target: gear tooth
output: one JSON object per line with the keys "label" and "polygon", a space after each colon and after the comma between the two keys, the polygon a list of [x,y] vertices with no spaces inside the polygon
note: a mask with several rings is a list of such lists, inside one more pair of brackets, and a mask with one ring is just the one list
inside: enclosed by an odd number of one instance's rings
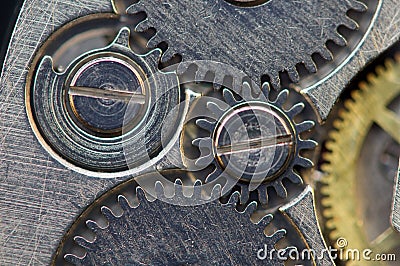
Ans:
{"label": "gear tooth", "polygon": [[301,123],[296,125],[296,129],[298,133],[302,133],[308,131],[314,127],[315,125],[316,124],[312,121],[305,121]]}
{"label": "gear tooth", "polygon": [[215,170],[206,177],[206,181],[204,182],[209,183],[213,181],[214,181],[220,177],[221,173],[221,171],[217,170],[217,167]]}
{"label": "gear tooth", "polygon": [[313,149],[318,146],[318,143],[316,141],[312,140],[302,140],[300,143],[302,144],[299,146],[299,150],[309,150]]}
{"label": "gear tooth", "polygon": [[183,184],[182,180],[178,178],[177,180],[176,178],[174,185],[175,197],[179,198],[183,198],[184,197],[183,190]]}
{"label": "gear tooth", "polygon": [[[321,170],[327,173],[330,173],[332,169],[332,167],[328,164],[325,164],[321,165]],[[324,156],[322,156],[326,159],[324,160],[330,161],[330,158],[327,158],[330,156],[326,156],[327,154],[326,152]]]}
{"label": "gear tooth", "polygon": [[293,68],[291,68],[287,70],[287,72],[289,76],[289,77],[293,83],[298,83],[300,81],[300,77],[298,72],[295,67]]}
{"label": "gear tooth", "polygon": [[221,186],[220,184],[216,184],[213,188],[211,194],[211,199],[215,199],[220,198],[222,193],[220,192],[222,191]]}
{"label": "gear tooth", "polygon": [[[210,122],[209,120],[205,119],[200,119],[196,120],[196,125],[203,129],[207,130],[209,132],[213,132],[215,127],[215,122]],[[200,139],[196,139],[196,141],[198,140],[202,140]],[[193,143],[194,145],[199,146],[197,145]]]}
{"label": "gear tooth", "polygon": [[172,59],[176,54],[175,50],[174,50],[170,47],[162,54],[161,61],[163,63],[165,63]]}
{"label": "gear tooth", "polygon": [[[395,64],[394,63],[393,59],[389,58],[384,61],[384,66],[387,67],[385,68],[390,70],[393,69]],[[396,55],[395,56],[396,58]]]}
{"label": "gear tooth", "polygon": [[287,114],[290,118],[294,118],[294,117],[302,112],[305,107],[305,104],[301,102],[293,106],[290,110],[286,112]]}
{"label": "gear tooth", "polygon": [[249,217],[256,211],[257,207],[257,203],[254,201],[248,204],[243,212],[243,214],[245,214],[249,216]]}
{"label": "gear tooth", "polygon": [[311,57],[310,55],[304,62],[304,64],[308,72],[309,71],[311,73],[316,73],[317,71],[317,67],[315,63]]}
{"label": "gear tooth", "polygon": [[270,88],[270,83],[268,82],[264,82],[261,87],[262,92],[267,100],[268,98],[269,100],[269,95],[271,87]]}
{"label": "gear tooth", "polygon": [[243,79],[242,77],[234,76],[233,79],[233,83],[232,87],[233,91],[240,91],[240,89],[243,83]]}
{"label": "gear tooth", "polygon": [[[155,190],[157,198],[157,199],[161,199],[165,198],[165,191],[164,186],[160,181],[156,181],[155,186]],[[146,200],[147,202],[147,199]]]}
{"label": "gear tooth", "polygon": [[73,254],[66,254],[64,257],[65,261],[77,266],[79,265],[83,265],[82,259],[84,258],[80,258]]}
{"label": "gear tooth", "polygon": [[[329,187],[330,180],[329,176],[325,176],[325,177],[321,183],[323,184],[320,189],[321,194],[325,196],[329,196]],[[329,197],[325,197],[321,199],[321,201],[322,205],[327,206],[329,206],[330,200],[330,198]]]}
{"label": "gear tooth", "polygon": [[176,70],[178,75],[182,75],[186,72],[188,71],[189,67],[190,67],[194,64],[192,62],[184,61],[183,61],[178,64],[177,70]]}
{"label": "gear tooth", "polygon": [[208,137],[209,138],[201,138],[193,140],[192,143],[193,145],[198,147],[203,156],[211,155],[213,147],[213,143],[212,139]]}
{"label": "gear tooth", "polygon": [[195,75],[195,81],[204,81],[205,79],[205,77],[209,71],[209,69],[208,69],[201,64],[197,64],[198,68]]}
{"label": "gear tooth", "polygon": [[368,79],[369,83],[374,84],[376,83],[377,79],[375,74],[371,73],[370,72],[367,76],[367,81]]}
{"label": "gear tooth", "polygon": [[[362,98],[363,95],[362,95],[361,91],[357,90],[353,91],[351,93],[351,99],[347,100],[347,102],[348,102],[352,105],[354,105],[354,102]],[[346,113],[344,112],[342,115],[343,115]]]}
{"label": "gear tooth", "polygon": [[135,31],[138,32],[143,32],[148,30],[152,27],[151,22],[149,19],[146,19],[142,21],[135,27]]}
{"label": "gear tooth", "polygon": [[[333,123],[333,125],[335,129],[339,129],[343,127],[343,123],[342,121],[337,119]],[[329,133],[329,137],[333,139],[336,139],[337,137],[337,131],[332,131]],[[344,117],[342,116],[346,113],[345,112],[341,112],[340,117]],[[346,104],[348,105],[346,108],[348,108],[350,104]]]}
{"label": "gear tooth", "polygon": [[[224,176],[221,177],[224,178],[225,183],[222,188],[221,194],[222,193],[223,196],[231,195],[229,194],[232,192],[232,188],[236,185],[237,185],[237,180],[236,180],[233,178],[228,178]],[[239,196],[241,195],[240,192],[236,192],[240,195]]]}
{"label": "gear tooth", "polygon": [[261,184],[258,188],[257,190],[258,192],[258,198],[261,204],[264,205],[268,204],[268,200],[267,187],[265,184]]}
{"label": "gear tooth", "polygon": [[125,212],[131,209],[131,206],[127,198],[123,195],[119,195],[118,198],[118,202],[121,207],[123,211],[124,212]]}
{"label": "gear tooth", "polygon": [[386,71],[384,67],[382,65],[378,65],[375,69],[375,70],[378,75],[379,76],[384,75]]}
{"label": "gear tooth", "polygon": [[309,159],[302,157],[297,157],[297,159],[295,161],[295,165],[297,165],[301,166],[305,168],[310,168],[314,166],[313,162]]}
{"label": "gear tooth", "polygon": [[159,34],[157,32],[153,37],[148,40],[147,44],[147,48],[153,49],[159,45],[163,40]]}
{"label": "gear tooth", "polygon": [[81,247],[87,250],[90,250],[92,247],[91,243],[92,244],[94,244],[90,242],[84,238],[80,236],[75,236],[74,238],[74,242]]}
{"label": "gear tooth", "polygon": [[224,114],[224,110],[217,104],[213,102],[209,101],[208,103],[207,101],[207,109],[211,111],[211,112],[217,116],[216,118],[218,119],[218,118]]}
{"label": "gear tooth", "polygon": [[96,222],[92,220],[88,220],[87,222],[86,220],[86,224],[87,228],[88,228],[96,234],[102,230],[103,228],[100,227]]}
{"label": "gear tooth", "polygon": [[[335,145],[334,141],[327,141],[325,145],[328,150],[333,151],[331,150],[335,149]],[[337,135],[336,131],[333,131],[329,133],[329,138],[333,140],[334,138],[335,140],[335,132]],[[329,154],[331,153],[326,153]]]}
{"label": "gear tooth", "polygon": [[231,195],[227,204],[228,205],[236,206],[239,202],[240,197],[240,193],[236,191],[237,192],[235,192]]}
{"label": "gear tooth", "polygon": [[214,160],[214,157],[211,155],[207,155],[209,156],[205,156],[198,158],[195,162],[195,164],[196,166],[201,168],[206,167],[212,164]]}
{"label": "gear tooth", "polygon": [[343,47],[347,45],[347,41],[344,36],[343,36],[336,30],[335,35],[334,33],[332,37],[332,41],[333,41],[338,45]]}
{"label": "gear tooth", "polygon": [[249,196],[250,192],[249,191],[249,187],[246,185],[241,185],[240,188],[241,186],[240,195],[240,202],[241,204],[245,204],[249,200]]}
{"label": "gear tooth", "polygon": [[[334,230],[336,229],[335,222],[334,220],[327,220],[325,224],[326,228],[331,229],[329,230]],[[336,231],[335,233],[330,233],[329,236],[330,234],[330,239],[336,239],[338,237]]]}
{"label": "gear tooth", "polygon": [[368,6],[362,2],[358,0],[353,0],[351,5],[351,9],[352,9],[359,12],[364,12],[368,10]]}
{"label": "gear tooth", "polygon": [[224,88],[223,91],[223,96],[225,101],[231,106],[233,106],[237,104],[238,102],[235,98],[232,92],[228,89]]}
{"label": "gear tooth", "polygon": [[123,27],[119,32],[115,39],[114,38],[113,45],[120,45],[125,47],[130,48],[130,41],[129,43],[130,37],[130,29],[127,27]]}
{"label": "gear tooth", "polygon": [[286,177],[294,184],[301,184],[303,182],[301,177],[298,174],[293,171],[291,171],[291,173]]}
{"label": "gear tooth", "polygon": [[359,25],[356,21],[351,18],[347,16],[345,16],[345,20],[343,24],[343,25],[352,30],[357,30],[359,29]]}
{"label": "gear tooth", "polygon": [[[324,217],[330,217],[332,213],[332,210],[327,208],[331,206],[331,200],[328,196],[327,198],[322,198],[321,201],[321,205],[325,207],[324,212]],[[326,189],[325,192],[329,191],[329,189]]]}
{"label": "gear tooth", "polygon": [[240,95],[244,100],[248,101],[252,99],[253,99],[252,94],[251,87],[249,83],[247,82],[243,82],[241,87],[241,91]]}
{"label": "gear tooth", "polygon": [[127,14],[136,14],[140,12],[145,12],[145,9],[143,5],[142,1],[138,1],[140,2],[130,5],[126,10]]}
{"label": "gear tooth", "polygon": [[274,89],[278,90],[281,86],[280,85],[280,79],[278,75],[269,76],[271,77],[270,83]]}
{"label": "gear tooth", "polygon": [[101,208],[101,212],[105,217],[108,221],[110,221],[116,218],[116,217],[113,213],[111,209],[106,206],[102,206]]}
{"label": "gear tooth", "polygon": [[284,238],[286,234],[287,233],[285,229],[281,229],[277,231],[273,234],[274,235],[268,236],[273,239],[273,242],[277,242]]}
{"label": "gear tooth", "polygon": [[320,54],[321,57],[328,61],[332,61],[333,59],[333,55],[325,45],[324,44],[323,48],[319,49],[317,53]]}
{"label": "gear tooth", "polygon": [[286,88],[285,90],[282,90],[279,94],[276,99],[273,103],[277,106],[279,107],[283,106],[283,105],[287,100],[289,92]]}
{"label": "gear tooth", "polygon": [[358,85],[359,88],[363,90],[366,90],[368,87],[368,83],[365,81],[361,81]]}
{"label": "gear tooth", "polygon": [[148,202],[148,200],[146,196],[145,192],[141,187],[137,187],[136,190],[136,195],[138,199],[140,205],[145,204],[149,203]]}
{"label": "gear tooth", "polygon": [[202,191],[201,189],[202,183],[200,180],[196,180],[193,187],[194,188],[193,193],[193,194],[192,198],[195,199],[201,199],[201,195]]}
{"label": "gear tooth", "polygon": [[273,219],[273,215],[272,214],[268,214],[264,216],[263,216],[259,222],[256,224],[263,228],[265,228],[270,224]]}
{"label": "gear tooth", "polygon": [[57,75],[54,69],[53,58],[47,55],[45,56],[44,56],[38,68],[38,72],[50,72],[51,70],[51,74]]}
{"label": "gear tooth", "polygon": [[287,196],[287,191],[285,187],[284,186],[281,181],[277,181],[279,182],[276,182],[273,186],[277,194],[280,198],[286,198]]}
{"label": "gear tooth", "polygon": [[224,80],[225,76],[224,75],[216,74],[215,75],[214,79],[214,83],[213,85],[215,89],[219,89],[220,87],[224,85]]}

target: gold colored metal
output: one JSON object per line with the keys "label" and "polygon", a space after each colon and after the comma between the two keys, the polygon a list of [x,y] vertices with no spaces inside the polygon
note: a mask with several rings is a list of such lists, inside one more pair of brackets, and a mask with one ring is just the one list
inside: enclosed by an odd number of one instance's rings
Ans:
{"label": "gold colored metal", "polygon": [[[399,243],[400,237],[390,228],[371,243],[367,239],[364,232],[363,221],[357,213],[357,203],[356,166],[366,137],[372,125],[377,124],[397,142],[400,143],[400,117],[386,107],[390,103],[400,94],[400,55],[398,55],[395,62],[388,59],[385,63],[385,67],[381,66],[376,69],[377,75],[369,74],[367,82],[359,83],[360,90],[354,91],[351,99],[345,102],[345,108],[339,113],[340,119],[336,120],[334,124],[336,130],[331,132],[330,140],[325,146],[331,151],[324,154],[324,158],[328,163],[322,165],[322,170],[328,175],[323,179],[326,185],[321,190],[323,194],[329,197],[322,199],[322,205],[326,207],[323,213],[328,220],[327,227],[332,230],[330,236],[332,242],[341,237],[345,238],[349,244],[348,248],[361,250],[372,249],[374,254],[381,252],[388,252]],[[370,264],[364,261],[349,261],[347,265],[380,265],[376,261],[371,261]]]}

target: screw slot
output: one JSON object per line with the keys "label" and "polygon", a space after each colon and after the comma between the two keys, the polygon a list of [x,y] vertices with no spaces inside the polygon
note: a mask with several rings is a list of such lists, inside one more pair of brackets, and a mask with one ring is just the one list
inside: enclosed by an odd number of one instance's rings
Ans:
{"label": "screw slot", "polygon": [[[130,131],[139,125],[144,118],[149,102],[149,96],[150,92],[146,89],[144,72],[138,65],[131,60],[120,55],[109,53],[102,53],[94,55],[77,65],[70,75],[73,78],[67,79],[66,89],[67,89],[65,104],[71,119],[79,128],[90,134],[102,137],[113,137],[122,135],[122,128],[125,127],[124,131]],[[124,117],[128,106],[133,104],[136,106],[129,106],[130,112],[130,118]]]}

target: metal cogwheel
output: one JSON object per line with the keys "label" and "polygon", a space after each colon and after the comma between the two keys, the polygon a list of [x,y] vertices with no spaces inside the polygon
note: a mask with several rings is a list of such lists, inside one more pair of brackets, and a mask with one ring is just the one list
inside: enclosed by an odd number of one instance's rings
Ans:
{"label": "metal cogwheel", "polygon": [[[106,178],[125,176],[132,172],[128,169],[127,160],[123,147],[129,145],[135,157],[130,159],[129,164],[131,168],[142,166],[143,161],[158,156],[161,139],[161,134],[169,134],[163,125],[166,116],[181,100],[179,88],[166,90],[178,82],[177,74],[162,72],[157,68],[162,51],[157,48],[144,54],[136,54],[130,46],[131,33],[128,27],[123,27],[110,45],[84,53],[71,62],[64,71],[57,71],[54,63],[55,59],[47,54],[53,47],[55,42],[67,35],[70,25],[66,25],[54,34],[52,39],[44,44],[31,68],[26,87],[26,105],[29,121],[36,136],[47,152],[64,165],[82,174]],[[149,76],[158,76],[157,83],[149,84]],[[166,101],[158,100],[160,94],[165,94]],[[84,25],[80,20],[74,26]],[[146,135],[139,133],[146,130]]]}
{"label": "metal cogwheel", "polygon": [[[150,28],[156,28],[156,34],[148,43],[148,47],[154,47],[164,41],[168,42],[168,48],[161,60],[166,61],[176,54],[182,55],[184,61],[203,60],[211,60],[219,62],[228,62],[233,66],[248,74],[254,80],[259,82],[262,76],[267,76],[275,88],[280,87],[280,75],[285,71],[292,81],[296,83],[300,80],[298,68],[301,64],[310,74],[317,71],[316,60],[312,57],[317,54],[325,60],[333,60],[332,49],[328,49],[327,41],[331,41],[340,47],[345,47],[347,43],[345,38],[338,28],[343,25],[347,31],[355,31],[359,26],[355,20],[348,15],[350,11],[365,13],[368,8],[366,4],[358,0],[326,1],[313,0],[309,1],[275,1],[179,0],[169,0],[161,3],[156,1],[140,1],[131,5],[127,10],[127,14],[134,14],[145,11],[147,18],[137,26],[136,31],[144,31]],[[375,6],[368,10],[373,17]]]}
{"label": "metal cogwheel", "polygon": [[[337,238],[346,238],[349,248],[362,250],[368,248],[376,252],[387,252],[398,249],[398,245],[400,238],[390,227],[389,221],[392,196],[394,172],[388,174],[389,169],[396,169],[398,161],[400,138],[400,122],[398,98],[400,94],[400,59],[398,55],[397,62],[386,60],[385,67],[379,66],[376,70],[376,74],[370,74],[367,81],[360,84],[360,90],[353,92],[352,99],[345,102],[345,108],[339,114],[340,118],[334,124],[335,130],[330,133],[331,140],[327,142],[326,147],[330,151],[323,155],[327,162],[321,167],[327,174],[323,180],[324,185],[321,189],[322,194],[327,196],[321,201],[324,208],[323,214],[327,220],[327,227],[331,230],[330,237],[333,243]],[[394,160],[394,165],[390,167],[390,160]],[[349,263],[358,263],[354,261]]]}
{"label": "metal cogwheel", "polygon": [[[257,257],[257,251],[266,245],[270,251],[275,248],[275,244],[283,238],[287,232],[283,229],[277,230],[272,236],[267,236],[264,232],[265,227],[272,221],[272,215],[267,215],[256,224],[251,223],[250,216],[256,208],[255,202],[249,205],[244,212],[238,212],[235,207],[239,196],[235,193],[227,204],[222,204],[218,202],[208,202],[203,205],[186,207],[171,205],[161,200],[165,196],[163,188],[160,183],[155,186],[159,199],[149,199],[133,179],[119,185],[95,201],[74,224],[63,240],[53,260],[54,265],[61,265],[67,262],[77,265],[213,265],[229,264],[234,265],[284,265],[276,256],[265,261],[260,261]],[[181,189],[182,184],[178,180],[173,198],[197,201],[204,201],[199,186],[195,186],[193,196],[185,196]],[[212,193],[220,194],[220,189],[217,185]]]}
{"label": "metal cogwheel", "polygon": [[317,144],[314,140],[302,140],[300,134],[311,129],[315,123],[310,120],[303,121],[299,123],[294,122],[294,118],[302,112],[305,107],[304,103],[298,103],[286,110],[283,107],[287,100],[289,93],[288,89],[281,91],[275,100],[269,99],[269,87],[266,83],[256,97],[255,88],[246,82],[242,84],[240,93],[236,94],[231,90],[224,87],[223,92],[224,102],[216,103],[212,101],[208,102],[207,107],[208,111],[213,113],[217,119],[213,122],[209,119],[198,119],[196,124],[210,133],[208,137],[195,139],[192,143],[199,147],[201,154],[196,164],[200,166],[214,165],[214,171],[206,178],[205,182],[211,182],[223,176],[227,179],[227,183],[234,182],[240,187],[242,202],[248,202],[250,193],[258,193],[258,200],[263,204],[268,204],[268,187],[274,188],[278,197],[287,198],[287,191],[283,181],[286,179],[295,184],[302,184],[302,179],[293,167],[298,166],[308,168],[313,166],[312,161],[300,155],[301,151],[315,148]]}

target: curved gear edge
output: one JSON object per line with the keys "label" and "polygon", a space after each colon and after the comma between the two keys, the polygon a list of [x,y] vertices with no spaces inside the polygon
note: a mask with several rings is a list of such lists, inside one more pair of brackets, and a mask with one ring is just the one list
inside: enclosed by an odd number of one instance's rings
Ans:
{"label": "curved gear edge", "polygon": [[[332,38],[327,40],[317,51],[310,55],[306,55],[303,61],[296,64],[296,65],[282,69],[277,73],[263,73],[263,77],[268,77],[268,79],[274,88],[279,88],[281,83],[280,72],[286,72],[293,83],[298,83],[300,80],[300,75],[297,64],[303,65],[309,74],[314,74],[318,72],[317,63],[313,56],[318,55],[326,61],[332,61],[334,57],[333,52],[328,47],[328,43],[331,41],[341,47],[347,46],[347,40],[339,31],[339,27],[343,26],[352,31],[356,31],[360,28],[358,22],[346,13],[343,20],[342,24],[338,25],[333,34]],[[135,14],[143,12],[147,15],[136,27],[134,31],[143,33],[154,27],[148,18],[148,15],[146,11],[145,5],[142,0],[127,7],[126,12],[129,14]],[[173,48],[173,44],[169,44],[166,50],[162,55],[161,60],[162,62],[166,62],[179,55],[179,51]],[[348,7],[348,11],[353,10],[362,13],[367,12],[368,8],[367,4],[359,0],[352,0],[353,6]],[[161,45],[160,44],[166,41],[158,36],[156,28],[156,34],[147,42],[147,46],[150,50]],[[199,78],[204,78],[209,69],[207,68],[201,68],[199,72]],[[225,77],[223,76],[216,75],[215,80],[217,84]],[[187,67],[180,67],[182,73]],[[237,79],[234,75],[233,79]]]}
{"label": "curved gear edge", "polygon": [[[280,110],[292,124],[292,127],[296,142],[294,156],[284,172],[275,180],[261,184],[256,190],[258,191],[258,198],[261,204],[268,204],[268,187],[273,187],[279,197],[283,198],[287,198],[287,191],[283,183],[284,178],[295,184],[303,184],[302,178],[294,169],[295,166],[300,166],[306,168],[310,168],[314,166],[313,162],[309,159],[301,156],[301,151],[313,149],[317,146],[317,142],[310,140],[303,140],[299,135],[311,129],[315,126],[315,121],[307,120],[297,124],[293,119],[302,112],[305,106],[302,102],[294,105],[289,110],[285,110],[283,106],[287,99],[290,91],[286,89],[280,92],[275,100],[269,100],[269,94],[270,88],[268,83],[264,83],[261,90],[256,97],[252,96],[256,93],[249,83],[243,82],[239,95],[243,98],[242,100],[237,100],[229,89],[223,88],[223,95],[226,102],[233,108],[237,105],[244,103],[245,99],[258,100],[266,100]],[[215,170],[206,178],[206,183],[217,179],[224,171],[219,168],[212,151],[212,140],[210,136],[206,138],[198,138],[193,141],[193,145],[199,147],[201,152],[205,147],[209,152],[207,155],[199,158],[196,164],[201,165],[211,162],[215,166]],[[204,129],[212,134],[219,121],[211,122],[206,119],[199,119],[196,123],[199,127]],[[246,203],[249,199],[250,192],[248,184],[243,184],[238,182],[240,189],[240,199],[242,203]],[[229,110],[221,110],[217,105],[214,104],[208,107],[211,112],[219,112],[223,113]],[[223,194],[227,193],[223,188]]]}
{"label": "curved gear edge", "polygon": [[[352,91],[351,98],[344,102],[344,107],[339,113],[339,118],[333,122],[334,130],[330,132],[326,146],[329,151],[324,153],[323,157],[326,162],[320,167],[326,174],[322,181],[321,191],[323,198],[321,202],[323,209],[323,216],[326,220],[325,225],[329,232],[329,237],[332,242],[341,237],[346,237],[336,224],[335,217],[340,216],[345,206],[338,206],[338,198],[334,197],[338,189],[342,190],[346,188],[342,186],[338,187],[334,185],[338,183],[337,175],[334,174],[342,164],[342,160],[350,160],[354,161],[358,158],[348,158],[348,154],[341,153],[340,145],[345,145],[343,135],[343,131],[349,130],[354,131],[354,124],[351,122],[354,117],[354,113],[359,112],[360,106],[365,110],[369,110],[369,104],[362,101],[370,93],[380,85],[381,81],[389,80],[395,67],[400,70],[400,54],[397,54],[394,59],[388,58],[383,65],[376,66],[375,73],[369,73],[366,80],[359,83],[359,90]],[[373,122],[371,119],[366,119],[360,116],[356,117],[361,121],[361,128],[358,128],[359,131],[367,131]],[[358,231],[359,227],[356,217],[350,217],[346,216],[341,218],[341,220],[350,220],[349,224]],[[357,135],[358,143],[355,144],[360,147],[365,136],[361,136]],[[353,187],[352,184],[346,183],[347,187]],[[343,169],[344,172],[350,169]],[[335,208],[337,205],[340,209]],[[351,182],[353,180],[345,180]]]}
{"label": "curved gear edge", "polygon": [[[87,229],[96,236],[96,232],[107,229],[113,220],[121,218],[126,211],[148,206],[158,200],[166,202],[173,200],[176,201],[185,200],[200,201],[204,201],[201,195],[201,182],[198,181],[194,186],[194,193],[190,196],[184,195],[182,189],[182,181],[178,178],[175,183],[175,195],[171,197],[166,196],[163,185],[159,182],[156,183],[155,188],[157,195],[157,199],[150,196],[139,186],[136,187],[134,203],[124,195],[120,194],[116,194],[117,203],[117,207],[112,208],[104,205],[99,208],[103,219],[104,217],[108,224],[102,227],[96,220],[86,220],[85,222]],[[228,208],[237,213],[246,216],[249,222],[258,227],[264,229],[270,224],[273,219],[273,215],[271,213],[264,216],[256,223],[251,222],[251,217],[257,207],[257,203],[253,202],[248,205],[244,211],[238,211],[237,208],[240,196],[240,192],[236,192],[230,196],[229,202],[224,204],[220,203],[222,207]],[[79,235],[75,235],[73,239],[76,244],[85,250],[90,250],[91,245],[95,244],[96,237],[91,240]],[[285,237],[286,229],[279,229],[270,235],[264,234],[268,240],[275,244]],[[69,262],[77,265],[82,262],[86,256],[87,252],[83,257],[73,253],[64,253],[64,259]],[[220,186],[217,184],[212,192],[213,195],[220,195]],[[120,208],[122,211],[117,212],[116,208]]]}

